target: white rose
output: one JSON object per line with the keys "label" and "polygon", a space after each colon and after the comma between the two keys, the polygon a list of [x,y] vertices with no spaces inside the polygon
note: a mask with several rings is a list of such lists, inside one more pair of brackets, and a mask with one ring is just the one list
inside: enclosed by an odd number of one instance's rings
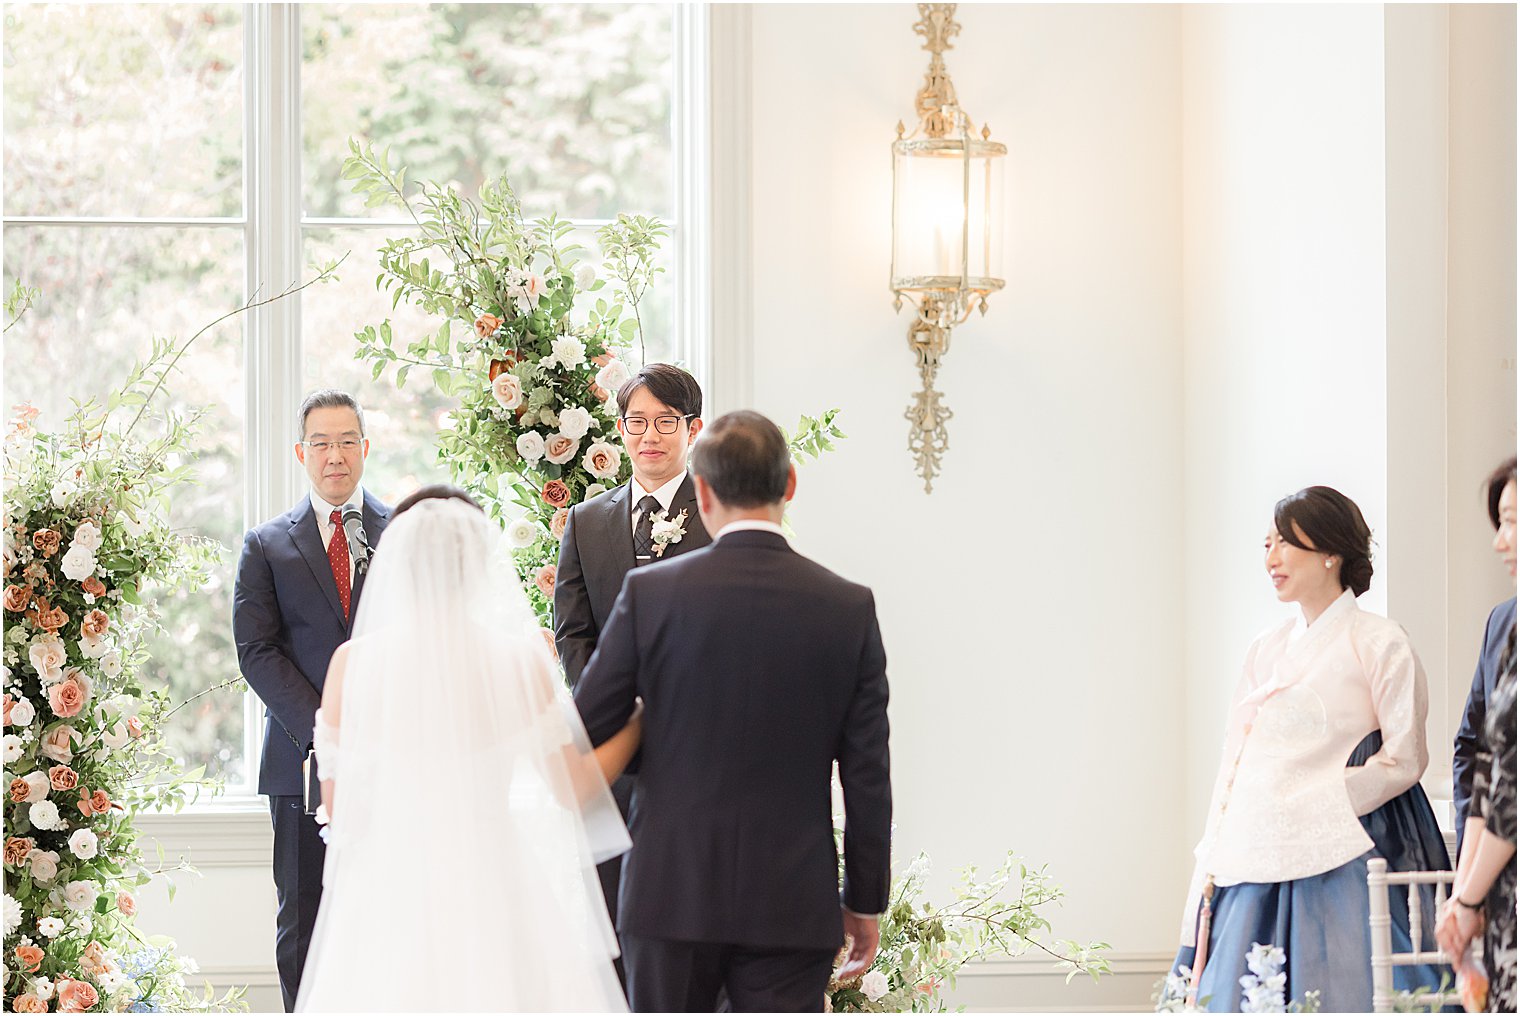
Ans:
{"label": "white rose", "polygon": [[509,545],[514,549],[525,549],[532,546],[538,541],[540,533],[537,523],[525,517],[514,520],[507,528],[506,535]]}
{"label": "white rose", "polygon": [[123,663],[120,651],[112,650],[100,658],[100,663],[103,674],[109,679],[113,679],[121,673]]}
{"label": "white rose", "polygon": [[130,738],[128,733],[124,728],[124,724],[116,723],[105,728],[101,734],[101,742],[111,749],[118,750],[127,744]]}
{"label": "white rose", "polygon": [[51,488],[51,498],[55,507],[64,508],[72,501],[77,493],[77,488],[69,479],[61,479]]}
{"label": "white rose", "polygon": [[604,441],[598,441],[589,446],[582,460],[582,464],[592,475],[605,480],[615,479],[621,466],[621,452],[616,446]]}
{"label": "white rose", "polygon": [[90,860],[97,856],[99,848],[98,838],[94,832],[88,829],[77,829],[70,836],[68,842],[70,850],[74,855],[82,860]]}
{"label": "white rose", "polygon": [[880,999],[887,993],[889,986],[888,978],[884,973],[878,970],[870,970],[862,978],[860,986],[862,993],[871,1001],[876,1001]]}
{"label": "white rose", "polygon": [[0,924],[3,924],[3,933],[6,938],[10,937],[20,925],[23,915],[20,903],[6,892],[3,897],[3,904],[0,904]]}
{"label": "white rose", "polygon": [[591,414],[586,410],[577,406],[569,406],[559,413],[559,431],[567,437],[578,439],[586,435],[593,421]]}
{"label": "white rose", "polygon": [[99,659],[104,656],[111,646],[103,637],[85,634],[78,642],[81,653],[88,659]]}
{"label": "white rose", "polygon": [[30,700],[26,698],[21,698],[13,705],[11,713],[12,725],[19,727],[25,727],[31,724],[35,717],[35,710]]}
{"label": "white rose", "polygon": [[596,268],[589,262],[582,262],[577,268],[575,274],[575,285],[578,290],[589,290],[596,280]]}
{"label": "white rose", "polygon": [[5,734],[3,740],[3,752],[4,764],[8,766],[19,759],[23,753],[23,745],[20,737],[14,734]]}
{"label": "white rose", "polygon": [[76,530],[71,545],[83,546],[87,550],[93,552],[99,549],[103,541],[103,535],[101,530],[95,523],[87,521],[81,524]]}
{"label": "white rose", "polygon": [[586,362],[585,345],[578,339],[573,336],[564,336],[553,340],[551,344],[551,357],[567,370],[573,369]]}
{"label": "white rose", "polygon": [[148,525],[146,516],[140,519],[124,511],[118,514],[118,519],[123,529],[130,538],[138,539],[147,531]]}
{"label": "white rose", "polygon": [[96,568],[96,559],[93,551],[76,543],[69,548],[59,563],[64,576],[73,581],[82,581],[90,576]]}
{"label": "white rose", "polygon": [[21,777],[28,787],[28,792],[21,803],[35,803],[45,801],[51,789],[49,777],[43,771],[37,771]]}
{"label": "white rose", "polygon": [[534,463],[543,458],[545,451],[544,438],[536,431],[527,431],[519,436],[516,442],[516,449],[519,455],[527,462]]}
{"label": "white rose", "polygon": [[588,501],[606,492],[608,488],[598,482],[587,485],[583,500]]}
{"label": "white rose", "polygon": [[77,913],[86,913],[94,906],[98,893],[95,883],[83,880],[76,880],[66,884],[63,893],[64,901],[69,908]]}
{"label": "white rose", "polygon": [[32,825],[37,829],[48,830],[63,828],[64,824],[56,806],[52,801],[44,800],[29,805],[29,817]]}
{"label": "white rose", "polygon": [[56,878],[58,871],[59,854],[55,851],[49,851],[33,850],[29,858],[32,876],[34,881],[46,883]]}
{"label": "white rose", "polygon": [[616,393],[629,378],[630,374],[628,367],[619,358],[614,358],[598,372],[595,383],[612,394]]}
{"label": "white rose", "polygon": [[56,636],[45,636],[33,642],[29,650],[29,658],[34,669],[45,684],[55,683],[63,678],[63,665],[66,661],[66,650],[61,639]]}

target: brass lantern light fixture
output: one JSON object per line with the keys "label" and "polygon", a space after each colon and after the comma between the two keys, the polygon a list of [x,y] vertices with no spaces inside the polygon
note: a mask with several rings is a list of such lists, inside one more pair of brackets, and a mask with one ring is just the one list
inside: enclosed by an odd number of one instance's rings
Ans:
{"label": "brass lantern light fixture", "polygon": [[942,57],[961,27],[954,19],[956,4],[920,4],[915,30],[932,56],[924,84],[916,98],[917,127],[909,134],[901,121],[893,145],[893,188],[891,286],[898,311],[906,300],[916,311],[907,339],[918,364],[922,386],[904,416],[910,423],[909,448],[928,494],[948,445],[947,422],[953,415],[934,386],[941,360],[948,351],[952,329],[976,310],[985,315],[988,295],[1004,287],[1001,271],[1004,144],[991,141],[987,125],[974,135],[970,117],[960,105]]}

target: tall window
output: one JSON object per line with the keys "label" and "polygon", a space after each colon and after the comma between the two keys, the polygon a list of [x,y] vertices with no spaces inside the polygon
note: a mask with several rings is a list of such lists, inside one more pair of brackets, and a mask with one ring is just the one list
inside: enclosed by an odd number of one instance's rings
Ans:
{"label": "tall window", "polygon": [[[228,323],[200,338],[171,392],[177,407],[210,406],[199,441],[198,483],[174,499],[175,524],[216,539],[225,547],[208,587],[163,602],[166,632],[153,647],[152,673],[181,701],[238,673],[230,626],[232,585],[243,531],[271,509],[247,501],[245,490],[289,490],[294,422],[261,413],[260,393],[283,390],[292,401],[318,385],[348,388],[364,403],[373,447],[364,486],[389,502],[448,471],[434,459],[435,429],[451,403],[419,376],[399,391],[353,358],[355,331],[388,318],[400,337],[438,326],[375,290],[376,247],[411,226],[397,207],[365,209],[339,175],[349,136],[373,141],[416,179],[451,180],[472,198],[483,180],[506,171],[530,216],[554,211],[576,223],[583,242],[594,249],[594,229],[620,210],[655,214],[680,230],[674,150],[678,10],[673,5],[565,4],[299,5],[299,29],[263,39],[262,5],[133,5],[7,4],[4,82],[4,277],[42,290],[38,305],[4,343],[5,409],[28,399],[56,426],[75,397],[103,397],[155,334],[185,337],[262,286],[260,252],[293,235],[309,265],[349,252],[339,281],[302,294],[295,334],[275,336],[301,354],[283,368],[247,354],[253,328],[248,319]],[[202,697],[175,715],[170,741],[187,759],[225,777],[232,793],[252,793],[262,707],[224,692]],[[649,356],[662,359],[689,356],[676,329],[673,279],[650,295],[645,319]],[[300,114],[267,138],[252,129],[250,111],[283,100],[290,83],[263,72],[272,63],[299,68]],[[301,175],[261,211],[246,197],[259,172],[292,151],[301,152]],[[274,47],[275,59],[261,65],[244,58]]]}

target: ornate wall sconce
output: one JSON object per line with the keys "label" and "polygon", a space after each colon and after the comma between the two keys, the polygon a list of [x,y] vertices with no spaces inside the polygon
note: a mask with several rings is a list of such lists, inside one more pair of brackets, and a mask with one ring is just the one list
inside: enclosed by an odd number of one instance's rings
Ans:
{"label": "ornate wall sconce", "polygon": [[1002,261],[1003,144],[991,141],[987,125],[974,138],[971,120],[959,104],[942,56],[962,27],[953,19],[957,4],[920,4],[915,30],[932,56],[925,81],[916,98],[917,126],[910,135],[900,120],[893,146],[893,244],[890,281],[898,311],[906,300],[916,310],[907,339],[917,361],[923,386],[904,415],[910,423],[909,448],[928,494],[949,441],[946,423],[953,415],[934,386],[940,361],[949,349],[951,329],[967,319],[974,308],[985,315],[988,295],[1003,288]]}

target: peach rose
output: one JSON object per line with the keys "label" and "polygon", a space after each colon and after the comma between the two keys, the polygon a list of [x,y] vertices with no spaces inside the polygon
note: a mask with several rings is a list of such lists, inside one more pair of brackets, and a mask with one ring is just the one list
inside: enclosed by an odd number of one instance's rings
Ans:
{"label": "peach rose", "polygon": [[84,635],[97,638],[102,636],[109,630],[109,618],[103,611],[96,609],[89,612],[82,621],[81,628]]}
{"label": "peach rose", "polygon": [[57,765],[50,768],[48,772],[50,783],[54,790],[65,791],[74,789],[78,784],[78,774],[67,765]]}
{"label": "peach rose", "polygon": [[76,679],[70,677],[50,687],[48,691],[49,703],[54,713],[61,718],[69,718],[78,714],[84,707],[86,700],[84,690]]}
{"label": "peach rose", "polygon": [[86,947],[80,957],[82,963],[89,967],[102,968],[106,965],[107,958],[103,948],[98,941],[91,941]]}
{"label": "peach rose", "polygon": [[490,383],[493,396],[499,405],[503,408],[509,410],[517,409],[523,402],[522,382],[515,375],[503,372],[497,375]]}
{"label": "peach rose", "polygon": [[569,437],[561,433],[557,433],[545,439],[545,459],[554,464],[562,465],[572,460],[579,448],[579,439]]}
{"label": "peach rose", "polygon": [[18,866],[24,863],[36,844],[30,837],[10,837],[5,842],[3,854],[5,865]]}
{"label": "peach rose", "polygon": [[18,777],[13,779],[9,785],[8,792],[9,799],[14,803],[23,803],[30,794],[30,785],[23,779]]}
{"label": "peach rose", "polygon": [[569,507],[561,507],[555,511],[551,519],[550,526],[550,530],[554,539],[558,540],[562,538],[568,521]]}
{"label": "peach rose", "polygon": [[60,979],[57,983],[58,1010],[62,1012],[85,1012],[91,1009],[99,1002],[97,990],[87,982],[71,979]]}
{"label": "peach rose", "polygon": [[98,577],[91,575],[80,584],[83,591],[98,598],[104,596],[107,591],[107,587]]}
{"label": "peach rose", "polygon": [[43,755],[65,764],[72,763],[73,753],[71,740],[79,737],[79,732],[69,725],[61,725],[44,734],[40,743],[40,750]]}
{"label": "peach rose", "polygon": [[29,606],[31,599],[31,591],[29,587],[21,585],[9,585],[4,592],[3,603],[4,609],[13,612],[22,612]]}
{"label": "peach rose", "polygon": [[45,557],[51,557],[57,552],[61,544],[61,537],[59,533],[50,529],[40,529],[33,534],[33,547]]}
{"label": "peach rose", "polygon": [[44,1013],[48,1011],[46,1003],[30,992],[26,992],[16,996],[12,1002],[12,1011],[18,1013]]}
{"label": "peach rose", "polygon": [[104,814],[112,807],[112,803],[106,791],[98,789],[91,794],[91,804],[95,814]]}
{"label": "peach rose", "polygon": [[12,721],[12,714],[16,701],[10,693],[5,693],[3,700],[3,722],[4,726],[10,726]]}
{"label": "peach rose", "polygon": [[534,580],[537,587],[546,598],[553,599],[557,569],[555,564],[551,563],[543,566],[535,573]]}
{"label": "peach rose", "polygon": [[134,715],[128,718],[126,722],[127,731],[132,738],[139,738],[143,736],[144,732],[144,727],[140,718]]}
{"label": "peach rose", "polygon": [[540,632],[551,654],[558,660],[558,652],[553,631],[546,627],[541,627]]}
{"label": "peach rose", "polygon": [[87,788],[81,788],[79,798],[76,802],[76,806],[81,813],[83,817],[87,818],[91,817],[96,813],[89,792]]}
{"label": "peach rose", "polygon": [[36,945],[24,944],[16,947],[15,952],[19,965],[25,972],[34,973],[39,969],[45,955],[42,949]]}
{"label": "peach rose", "polygon": [[43,603],[37,613],[36,622],[39,627],[51,633],[56,631],[68,623],[68,614],[60,607],[50,607]]}
{"label": "peach rose", "polygon": [[551,480],[544,487],[541,493],[544,502],[553,508],[558,509],[568,506],[571,499],[570,489],[561,480]]}
{"label": "peach rose", "polygon": [[117,897],[117,906],[119,911],[125,916],[131,917],[136,913],[136,906],[134,897],[128,891],[120,891]]}
{"label": "peach rose", "polygon": [[498,375],[512,368],[517,362],[517,355],[510,351],[503,354],[503,358],[492,360],[488,369],[488,379],[494,381]]}
{"label": "peach rose", "polygon": [[482,314],[474,323],[477,334],[480,338],[486,338],[492,335],[502,324],[502,319],[492,314]]}

